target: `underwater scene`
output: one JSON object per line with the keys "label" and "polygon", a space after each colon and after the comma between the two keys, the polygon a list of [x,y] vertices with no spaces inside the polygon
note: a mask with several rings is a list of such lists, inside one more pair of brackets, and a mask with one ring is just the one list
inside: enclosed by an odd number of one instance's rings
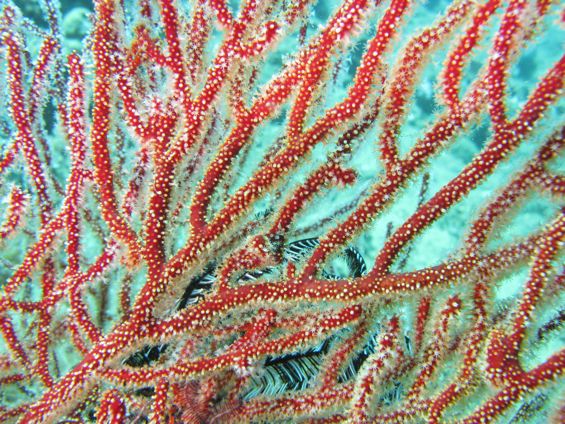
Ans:
{"label": "underwater scene", "polygon": [[565,4],[556,0],[0,0],[0,423],[462,423],[565,423]]}

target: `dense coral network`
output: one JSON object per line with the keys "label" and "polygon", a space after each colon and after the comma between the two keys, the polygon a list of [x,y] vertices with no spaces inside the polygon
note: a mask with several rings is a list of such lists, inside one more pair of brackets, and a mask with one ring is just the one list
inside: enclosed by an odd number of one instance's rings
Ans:
{"label": "dense coral network", "polygon": [[0,422],[199,423],[301,422],[396,423],[564,422],[565,319],[563,249],[565,237],[564,104],[560,97],[565,80],[564,5],[546,0],[461,0],[436,2],[363,0],[95,0],[80,7],[55,0],[0,0],[0,199]]}

